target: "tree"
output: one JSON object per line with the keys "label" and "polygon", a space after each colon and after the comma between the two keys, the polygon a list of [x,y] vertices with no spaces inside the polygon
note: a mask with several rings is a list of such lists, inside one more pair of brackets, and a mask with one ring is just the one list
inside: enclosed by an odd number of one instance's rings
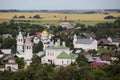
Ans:
{"label": "tree", "polygon": [[33,51],[34,53],[38,53],[38,52],[43,50],[43,45],[42,41],[38,41],[40,42],[38,44],[34,44]]}
{"label": "tree", "polygon": [[13,80],[14,78],[14,73],[9,71],[3,71],[5,72],[0,71],[0,80]]}
{"label": "tree", "polygon": [[114,21],[114,25],[118,27],[120,27],[120,17],[119,17]]}
{"label": "tree", "polygon": [[88,54],[89,53],[93,55],[96,55],[97,53],[98,52],[94,49],[90,49],[92,50],[88,50]]}
{"label": "tree", "polygon": [[15,57],[17,58],[15,58],[16,62],[17,64],[18,62],[18,67],[19,69],[23,69],[25,65],[24,59],[22,58]]}
{"label": "tree", "polygon": [[30,15],[29,18],[32,18]]}
{"label": "tree", "polygon": [[38,68],[37,67],[41,62],[40,58],[38,57],[40,56],[34,55],[32,59],[31,67],[34,69]]}
{"label": "tree", "polygon": [[33,18],[38,19],[42,18],[38,15],[34,15],[36,16],[33,16]]}
{"label": "tree", "polygon": [[67,16],[64,17],[66,22],[67,19]]}
{"label": "tree", "polygon": [[19,16],[18,18],[25,18],[24,14],[23,16]]}
{"label": "tree", "polygon": [[50,80],[80,80],[80,79],[77,68],[74,66],[70,65],[66,67],[61,67],[57,70],[53,72],[53,79]]}
{"label": "tree", "polygon": [[11,47],[16,45],[16,40],[12,38],[8,37],[9,38],[3,39],[2,49],[3,48],[8,49],[12,48]]}
{"label": "tree", "polygon": [[7,27],[8,26],[6,22],[4,22],[0,24],[0,35],[8,33],[9,31]]}
{"label": "tree", "polygon": [[0,36],[0,43],[4,42],[3,41],[3,40]]}
{"label": "tree", "polygon": [[107,16],[103,19],[115,19],[117,18],[111,15],[108,16]]}
{"label": "tree", "polygon": [[16,48],[14,44],[13,46],[11,46],[12,53],[16,54],[14,53],[16,53]]}
{"label": "tree", "polygon": [[12,18],[17,18],[17,15],[16,15]]}

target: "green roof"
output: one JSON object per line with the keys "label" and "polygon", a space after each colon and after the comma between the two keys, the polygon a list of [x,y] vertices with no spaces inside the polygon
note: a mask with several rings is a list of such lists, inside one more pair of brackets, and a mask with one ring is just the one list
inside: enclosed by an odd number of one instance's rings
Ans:
{"label": "green roof", "polygon": [[64,51],[60,53],[57,58],[60,59],[76,59],[77,57],[77,55],[71,53],[69,56],[65,51],[64,53]]}

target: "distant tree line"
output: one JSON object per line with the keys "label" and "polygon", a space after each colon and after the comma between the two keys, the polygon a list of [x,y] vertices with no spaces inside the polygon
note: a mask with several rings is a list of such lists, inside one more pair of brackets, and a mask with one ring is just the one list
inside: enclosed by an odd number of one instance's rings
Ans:
{"label": "distant tree line", "polygon": [[24,15],[20,16],[15,15],[13,18],[25,18],[25,16]]}
{"label": "distant tree line", "polygon": [[[35,15],[32,17],[33,16],[29,16],[29,18],[37,19],[41,19],[40,15]],[[16,15],[12,18],[25,18],[25,16],[24,15],[18,16]]]}
{"label": "distant tree line", "polygon": [[31,19],[33,18],[34,19],[39,19],[43,18],[39,16],[41,15],[35,15],[33,17],[31,16],[28,17]]}

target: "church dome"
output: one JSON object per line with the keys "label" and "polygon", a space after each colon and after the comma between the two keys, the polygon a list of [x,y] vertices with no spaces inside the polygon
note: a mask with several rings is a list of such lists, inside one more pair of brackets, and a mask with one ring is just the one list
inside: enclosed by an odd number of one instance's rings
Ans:
{"label": "church dome", "polygon": [[45,30],[41,32],[43,33],[41,34],[47,34],[49,33]]}

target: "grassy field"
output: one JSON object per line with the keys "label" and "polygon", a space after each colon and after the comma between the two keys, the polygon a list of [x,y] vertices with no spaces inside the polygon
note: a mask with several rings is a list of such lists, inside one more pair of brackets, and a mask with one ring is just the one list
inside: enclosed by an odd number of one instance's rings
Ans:
{"label": "grassy field", "polygon": [[[41,21],[40,23],[38,22],[31,22],[31,24],[42,24],[48,23],[57,25],[60,23],[58,22],[60,19],[64,20],[64,17],[67,16],[67,20],[72,21],[74,21],[71,23],[75,24],[79,19],[81,23],[88,25],[94,25],[99,22],[111,22],[115,20],[105,20],[104,17],[108,15],[111,15],[116,17],[120,16],[120,13],[116,13],[104,14],[70,14],[56,13],[47,13],[33,12],[0,12],[0,22],[8,20],[13,19],[13,18],[15,15],[20,16],[24,15],[25,17],[25,19],[15,19],[18,20],[36,20],[34,21],[38,20],[42,20]],[[43,18],[41,19],[31,19],[28,17],[33,16],[35,15],[39,15]]]}

